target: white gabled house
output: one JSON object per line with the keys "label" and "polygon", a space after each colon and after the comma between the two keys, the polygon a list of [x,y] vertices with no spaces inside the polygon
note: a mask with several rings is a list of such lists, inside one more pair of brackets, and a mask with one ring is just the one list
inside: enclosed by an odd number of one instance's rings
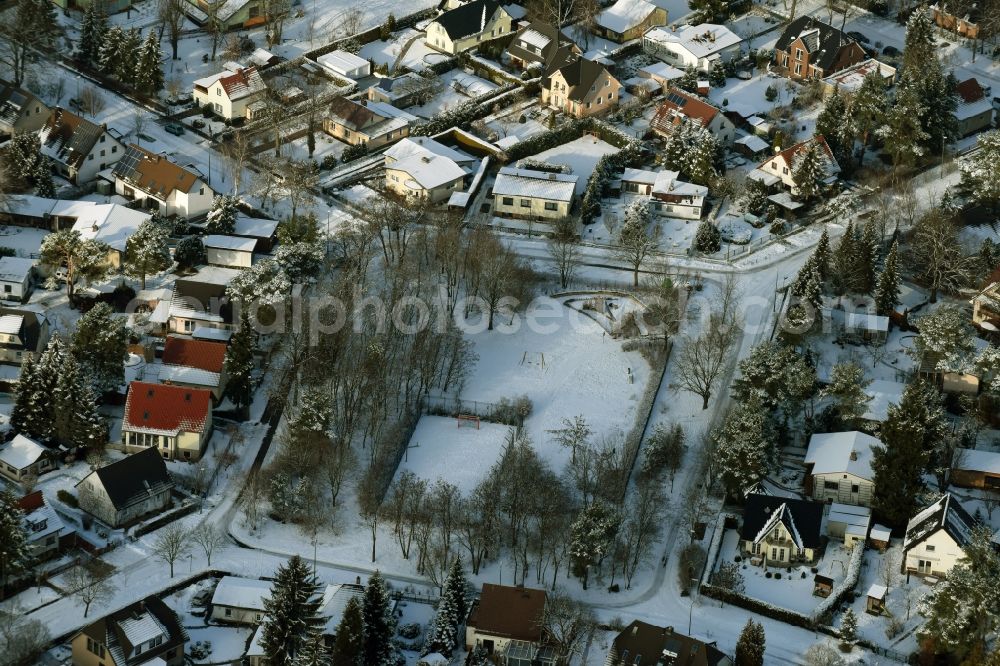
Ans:
{"label": "white gabled house", "polygon": [[124,143],[109,132],[106,125],[98,125],[60,107],[52,110],[43,126],[38,132],[42,154],[47,157],[57,173],[77,186],[89,183],[97,178],[98,173],[114,165],[125,153]]}
{"label": "white gabled house", "polygon": [[678,180],[679,172],[667,170],[656,172],[640,169],[626,168],[621,178],[622,192],[649,196],[652,210],[662,216],[692,220],[701,219],[708,193],[707,187]]}
{"label": "white gabled house", "polygon": [[578,176],[568,174],[554,173],[511,167],[503,167],[497,176],[493,188],[493,211],[502,216],[529,219],[556,220],[568,217],[572,209]]}
{"label": "white gabled house", "polygon": [[444,12],[427,24],[425,43],[433,49],[450,54],[456,54],[473,49],[483,42],[507,36],[512,32],[513,18],[500,0],[471,0]]}
{"label": "white gabled house", "polygon": [[812,434],[804,461],[806,466],[806,494],[814,499],[870,507],[874,484],[874,474],[872,470],[873,447],[882,445],[876,437],[857,431]]}
{"label": "white gabled house", "polygon": [[643,48],[646,53],[680,69],[694,68],[706,74],[718,65],[738,59],[741,53],[743,39],[723,25],[703,23],[692,26],[685,26],[677,30],[669,30],[665,28],[654,28],[646,32],[643,38]]}
{"label": "white gabled house", "polygon": [[826,177],[823,184],[830,184],[835,183],[840,171],[840,167],[824,137],[820,134],[794,145],[777,153],[759,165],[748,177],[760,178],[756,175],[758,171],[765,176],[778,179],[794,195],[797,190],[794,175],[800,159],[813,143],[820,143]]}
{"label": "white gabled house", "polygon": [[161,511],[169,505],[174,484],[167,470],[163,459],[155,448],[148,448],[93,471],[75,485],[80,508],[111,528],[119,528],[146,515]]}
{"label": "white gabled house", "polygon": [[141,202],[144,208],[156,211],[163,215],[170,216],[176,215],[186,219],[194,218],[205,214],[211,209],[215,194],[200,175],[169,160],[165,156],[153,153],[133,143],[127,149],[125,155],[115,166],[113,172],[115,192],[125,198]]}
{"label": "white gabled house", "polygon": [[0,448],[0,474],[12,481],[19,483],[30,477],[36,478],[56,467],[50,451],[33,440],[18,433],[12,440]]}
{"label": "white gabled house", "polygon": [[216,115],[228,120],[248,118],[248,108],[253,102],[263,99],[268,89],[256,66],[238,68],[234,71],[228,70],[195,81],[193,85],[193,97],[199,107],[209,106]]}
{"label": "white gabled house", "polygon": [[5,256],[0,259],[0,298],[7,300],[16,300],[25,301],[32,291],[35,261],[27,258]]}
{"label": "white gabled house", "polygon": [[212,620],[223,623],[246,624],[257,624],[264,618],[264,600],[270,596],[272,584],[268,581],[234,576],[225,576],[219,582],[212,596],[210,616]]}
{"label": "white gabled house", "polygon": [[976,522],[953,495],[946,493],[937,501],[919,512],[908,522],[903,546],[904,550],[903,573],[927,576],[946,576],[958,561],[965,556],[964,550],[971,538]]}

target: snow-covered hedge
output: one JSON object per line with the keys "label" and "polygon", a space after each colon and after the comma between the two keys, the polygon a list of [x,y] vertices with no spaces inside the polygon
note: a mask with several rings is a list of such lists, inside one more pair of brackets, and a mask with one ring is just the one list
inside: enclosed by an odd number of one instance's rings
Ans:
{"label": "snow-covered hedge", "polygon": [[700,592],[707,596],[757,613],[790,624],[814,630],[815,624],[811,617],[752,597],[710,584],[702,583]]}
{"label": "snow-covered hedge", "polygon": [[858,542],[852,551],[847,573],[844,580],[832,592],[813,612],[812,617],[813,621],[820,622],[836,608],[847,595],[853,591],[859,580],[861,567],[864,557],[864,543]]}
{"label": "snow-covered hedge", "polygon": [[528,158],[520,160],[517,164],[518,168],[548,172],[553,173],[558,173],[567,174],[572,173],[572,169],[568,165],[552,163],[534,159]]}
{"label": "snow-covered hedge", "polygon": [[656,396],[664,375],[668,358],[668,354],[658,354],[653,357],[650,376],[636,410],[636,415],[631,429],[626,435],[624,443],[624,455],[627,462],[621,481],[621,491],[623,498],[628,486],[628,481],[634,467],[640,448],[642,437],[645,432],[650,419]]}
{"label": "snow-covered hedge", "polygon": [[719,221],[718,226],[720,232],[723,240],[730,243],[737,244],[748,244],[752,237],[752,229],[749,224],[738,218],[728,218]]}
{"label": "snow-covered hedge", "polygon": [[716,525],[707,555],[707,563],[702,575],[701,585],[709,584],[712,572],[714,571],[725,530],[725,524],[728,517],[726,513],[720,513],[717,518]]}

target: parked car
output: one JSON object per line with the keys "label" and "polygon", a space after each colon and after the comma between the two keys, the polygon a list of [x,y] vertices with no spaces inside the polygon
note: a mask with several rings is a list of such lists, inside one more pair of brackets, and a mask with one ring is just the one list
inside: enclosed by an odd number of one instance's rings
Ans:
{"label": "parked car", "polygon": [[197,119],[192,122],[192,126],[197,129],[201,129],[205,127],[206,123],[202,120],[201,119]]}
{"label": "parked car", "polygon": [[865,44],[869,43],[870,40],[862,33],[857,31],[851,31],[846,34],[858,42]]}
{"label": "parked car", "polygon": [[164,126],[165,131],[176,136],[184,135],[185,131],[182,125],[175,123],[169,123]]}

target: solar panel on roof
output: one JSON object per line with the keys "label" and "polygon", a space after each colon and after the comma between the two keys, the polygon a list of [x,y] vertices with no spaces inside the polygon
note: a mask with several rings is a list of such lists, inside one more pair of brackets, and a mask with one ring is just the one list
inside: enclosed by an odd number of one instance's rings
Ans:
{"label": "solar panel on roof", "polygon": [[671,102],[680,107],[685,106],[687,102],[687,98],[683,97],[676,93],[669,93],[667,99]]}

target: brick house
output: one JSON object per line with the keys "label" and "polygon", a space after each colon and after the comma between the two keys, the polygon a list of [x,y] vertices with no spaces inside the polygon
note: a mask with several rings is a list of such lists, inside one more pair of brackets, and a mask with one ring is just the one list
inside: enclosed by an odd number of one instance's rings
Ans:
{"label": "brick house", "polygon": [[821,79],[865,60],[868,56],[863,49],[856,41],[841,30],[808,16],[801,16],[788,25],[776,42],[774,54],[776,70],[791,79],[798,80],[810,78]]}
{"label": "brick house", "polygon": [[578,118],[603,114],[616,108],[620,97],[621,84],[604,66],[597,62],[582,58],[577,59],[557,69],[542,80],[541,101],[543,105]]}

